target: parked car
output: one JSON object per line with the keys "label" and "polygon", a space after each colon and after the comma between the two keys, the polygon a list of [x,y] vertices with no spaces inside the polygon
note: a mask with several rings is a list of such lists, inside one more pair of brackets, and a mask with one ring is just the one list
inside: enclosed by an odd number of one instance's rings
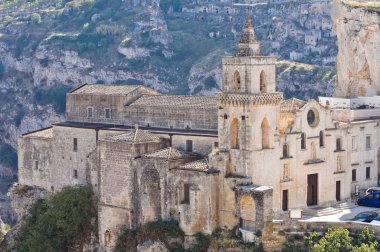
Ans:
{"label": "parked car", "polygon": [[373,191],[373,192],[357,200],[357,204],[360,206],[375,207],[380,207],[380,191]]}
{"label": "parked car", "polygon": [[375,219],[370,222],[371,224],[376,226],[380,226],[380,215],[378,215]]}
{"label": "parked car", "polygon": [[367,195],[373,192],[380,191],[380,187],[371,187],[366,190],[366,195]]}
{"label": "parked car", "polygon": [[356,215],[353,219],[355,221],[366,222],[370,222],[374,220],[375,218],[379,216],[379,214],[375,212],[371,211],[365,211],[367,212],[362,212]]}

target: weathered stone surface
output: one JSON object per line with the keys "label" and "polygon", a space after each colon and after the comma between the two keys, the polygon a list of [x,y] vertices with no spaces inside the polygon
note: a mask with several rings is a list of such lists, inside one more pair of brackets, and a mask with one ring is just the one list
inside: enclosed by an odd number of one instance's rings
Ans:
{"label": "weathered stone surface", "polygon": [[160,241],[156,241],[152,242],[153,241],[149,241],[142,244],[139,244],[137,247],[137,252],[169,252],[169,251],[166,247],[164,243]]}
{"label": "weathered stone surface", "polygon": [[335,11],[333,17],[335,31],[337,35],[339,51],[337,58],[337,79],[335,95],[341,97],[364,96],[379,95],[380,85],[380,54],[378,53],[380,50],[380,9],[372,8],[355,7],[342,0],[334,0],[334,5]]}

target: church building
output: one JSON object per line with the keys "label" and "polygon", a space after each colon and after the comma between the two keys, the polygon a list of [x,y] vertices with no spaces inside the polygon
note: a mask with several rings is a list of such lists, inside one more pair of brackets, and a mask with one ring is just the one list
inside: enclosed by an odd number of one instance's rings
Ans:
{"label": "church building", "polygon": [[253,240],[271,234],[270,224],[274,218],[283,218],[292,209],[308,209],[318,206],[336,206],[360,195],[369,187],[377,185],[380,167],[380,96],[367,97],[362,93],[356,98],[321,97],[318,101],[313,100],[305,101],[294,98],[285,101],[282,93],[276,91],[276,58],[261,55],[260,44],[255,35],[249,16],[246,20],[234,55],[222,57],[222,75],[221,92],[212,97],[170,95],[162,94],[143,86],[121,85],[83,85],[67,93],[66,121],[54,124],[47,128],[25,134],[19,138],[19,184],[41,187],[50,192],[55,192],[66,186],[83,185],[92,185],[98,201],[100,251],[112,251],[119,232],[124,227],[135,228],[144,223],[158,219],[177,220],[187,236],[199,232],[211,234],[216,228],[231,228],[238,226],[246,240]]}

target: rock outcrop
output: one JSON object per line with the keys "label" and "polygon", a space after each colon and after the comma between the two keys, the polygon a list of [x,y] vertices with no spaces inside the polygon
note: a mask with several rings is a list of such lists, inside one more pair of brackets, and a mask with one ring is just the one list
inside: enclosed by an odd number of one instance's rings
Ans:
{"label": "rock outcrop", "polygon": [[6,234],[0,246],[0,251],[15,251],[15,246],[18,242],[18,237],[21,227],[24,222],[26,217],[29,215],[29,211],[33,203],[40,199],[45,199],[49,196],[46,190],[40,188],[27,186],[24,185],[14,184],[9,191],[9,195],[11,204],[11,207],[13,211],[13,215],[17,224],[13,226],[11,230]]}
{"label": "rock outcrop", "polygon": [[347,97],[369,95],[380,95],[380,7],[374,1],[370,1],[334,0],[334,5],[335,9],[333,17],[335,31],[337,35],[339,52],[337,58],[337,79],[335,95],[341,97]]}

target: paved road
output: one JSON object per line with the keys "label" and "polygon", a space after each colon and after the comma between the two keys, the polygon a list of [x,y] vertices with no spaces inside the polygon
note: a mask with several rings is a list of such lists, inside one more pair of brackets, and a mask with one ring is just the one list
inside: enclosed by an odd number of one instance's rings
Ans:
{"label": "paved road", "polygon": [[380,208],[375,208],[359,206],[356,206],[350,209],[346,209],[339,213],[334,214],[326,216],[314,217],[310,217],[306,216],[302,221],[311,222],[338,222],[351,220],[354,216],[361,212],[368,211],[375,211],[380,213]]}

